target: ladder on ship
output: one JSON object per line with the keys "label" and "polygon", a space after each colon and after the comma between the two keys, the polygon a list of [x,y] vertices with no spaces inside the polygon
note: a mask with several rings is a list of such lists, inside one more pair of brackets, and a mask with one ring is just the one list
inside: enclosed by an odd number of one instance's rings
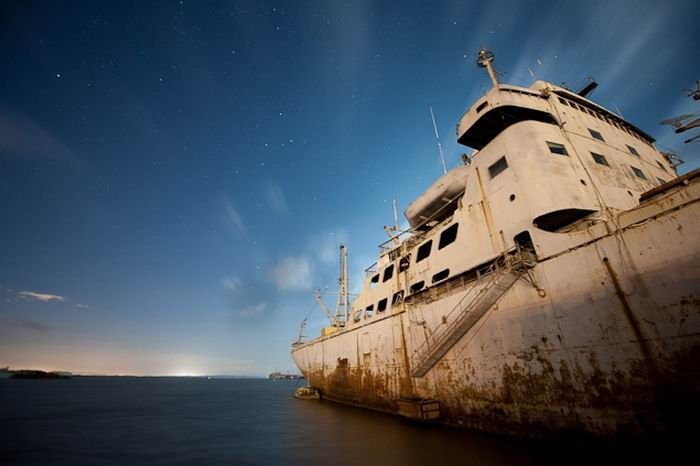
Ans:
{"label": "ladder on ship", "polygon": [[486,274],[482,275],[454,308],[442,318],[441,322],[411,356],[412,376],[416,378],[422,378],[484,315],[514,284],[520,277],[527,273],[529,268],[533,267],[536,259],[533,252],[527,249],[518,249],[515,254],[508,254],[493,263]]}

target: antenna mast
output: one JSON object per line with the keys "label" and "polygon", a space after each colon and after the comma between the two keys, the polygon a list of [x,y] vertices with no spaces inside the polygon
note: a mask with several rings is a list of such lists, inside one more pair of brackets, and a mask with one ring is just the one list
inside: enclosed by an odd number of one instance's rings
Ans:
{"label": "antenna mast", "polygon": [[336,308],[335,325],[340,326],[344,326],[348,319],[349,305],[348,272],[347,253],[346,246],[341,244],[339,250],[340,262],[339,266],[340,272],[338,281],[339,285],[338,299]]}
{"label": "antenna mast", "polygon": [[430,106],[429,108],[430,110],[432,122],[437,143],[440,155],[440,159],[442,164],[443,169],[443,173],[446,173],[446,168],[442,146],[440,140],[438,131],[432,107]]}
{"label": "antenna mast", "polygon": [[396,197],[392,197],[393,214],[393,218],[394,224],[391,226],[384,226],[385,231],[393,242],[400,245],[399,235],[400,237],[400,229],[398,219],[397,206]]}
{"label": "antenna mast", "polygon": [[495,59],[493,52],[487,50],[483,46],[478,53],[477,64],[479,67],[486,68],[488,74],[492,82],[494,88],[499,89],[499,83],[495,72],[492,63]]}

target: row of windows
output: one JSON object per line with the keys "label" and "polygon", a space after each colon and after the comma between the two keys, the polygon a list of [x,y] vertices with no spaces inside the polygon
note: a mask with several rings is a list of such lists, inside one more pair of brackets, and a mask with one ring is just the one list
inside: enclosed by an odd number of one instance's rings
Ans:
{"label": "row of windows", "polygon": [[[455,242],[457,238],[459,223],[455,223],[441,232],[438,244],[438,251]],[[417,251],[416,258],[416,263],[420,262],[428,257],[431,252],[433,242],[432,238],[420,246]],[[394,268],[394,264],[391,264],[384,269],[382,276],[382,283],[390,280],[393,276]],[[449,276],[449,269],[446,269],[433,275],[432,279],[432,283],[436,283],[445,279]],[[386,309],[387,299],[382,299],[377,304],[377,312],[382,312]],[[380,274],[378,273],[369,280],[371,289],[379,283]],[[418,291],[424,287],[424,282],[421,281],[410,287],[411,293]],[[408,262],[403,259],[400,262],[399,271],[402,272],[408,268]],[[367,316],[371,316],[374,311],[374,305],[371,305],[364,309]],[[395,304],[399,294],[402,301],[403,297],[403,290],[394,294],[393,301]],[[362,309],[355,311],[355,321],[359,321]]]}
{"label": "row of windows", "polygon": [[630,129],[626,126],[620,124],[606,115],[598,111],[589,108],[566,99],[562,97],[558,97],[559,101],[563,104],[579,110],[601,120],[618,129],[627,133],[645,143],[651,145],[649,141],[639,135],[637,132]]}
{"label": "row of windows", "polygon": [[[355,322],[359,322],[362,318],[363,310],[365,318],[374,317],[375,305],[372,304],[363,309],[362,308],[355,310],[353,314],[353,318]],[[376,303],[376,313],[382,313],[386,311],[388,307],[388,298],[382,298]],[[403,300],[404,294],[403,289],[393,294],[391,306],[393,307],[399,305]]]}
{"label": "row of windows", "polygon": [[[502,157],[488,168],[490,178],[492,179],[509,167],[506,158]],[[567,149],[564,145],[556,142],[546,141],[548,147],[551,153],[565,156],[569,156]],[[605,166],[610,167],[609,163],[604,155],[592,152],[590,152],[593,159],[596,163]],[[641,179],[648,180],[648,179],[642,170],[634,166],[630,166],[634,175]],[[633,147],[627,146],[631,153],[638,156],[640,156]],[[660,169],[667,171],[663,164],[657,161],[656,162]],[[601,134],[593,130],[589,130],[595,138],[596,137],[593,133]],[[657,178],[660,183],[665,183],[665,179]]]}
{"label": "row of windows", "polygon": [[[446,279],[450,276],[450,269],[445,269],[432,276],[432,284],[438,283]],[[404,294],[404,290],[399,290],[392,296],[392,308],[403,301]],[[410,293],[413,294],[422,290],[425,286],[425,281],[421,280],[411,285],[409,289]],[[377,313],[381,313],[387,310],[388,302],[388,298],[383,298],[378,301],[376,307]],[[366,318],[372,317],[374,314],[375,305],[371,304],[364,309],[364,314]],[[363,309],[354,310],[354,319],[357,323],[361,318]]]}
{"label": "row of windows", "polygon": [[[601,133],[595,130],[588,128],[587,128],[590,134],[593,138],[603,142],[606,142]],[[636,149],[636,148],[627,144],[626,143],[627,150],[628,148],[629,153],[639,158],[641,158],[639,153]]]}
{"label": "row of windows", "polygon": [[[459,223],[455,223],[441,232],[438,244],[438,250],[440,250],[455,242],[457,238]],[[417,251],[416,258],[416,264],[427,258],[431,252],[433,242],[432,238],[420,246]],[[382,275],[382,283],[386,282],[393,277],[394,269],[394,264],[392,263],[385,268]],[[402,257],[399,264],[399,272],[402,272],[408,269],[409,261],[404,257]],[[377,286],[379,282],[380,274],[378,273],[370,278],[370,288],[373,288]]]}
{"label": "row of windows", "polygon": [[[568,152],[563,144],[546,141],[551,153],[560,155],[569,156]],[[590,152],[593,159],[596,163],[608,167],[610,167],[609,163],[604,155],[592,152]],[[648,180],[648,179],[642,170],[634,166],[630,166],[634,175],[641,179]],[[664,169],[663,165],[656,161],[660,168]],[[662,183],[666,181],[659,178],[658,180]]]}

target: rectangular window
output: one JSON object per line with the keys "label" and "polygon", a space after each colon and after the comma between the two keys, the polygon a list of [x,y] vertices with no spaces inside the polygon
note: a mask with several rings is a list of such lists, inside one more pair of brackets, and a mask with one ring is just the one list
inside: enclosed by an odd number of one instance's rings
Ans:
{"label": "rectangular window", "polygon": [[432,240],[429,240],[418,248],[416,259],[416,263],[417,263],[423,260],[429,256],[431,251],[432,244]]}
{"label": "rectangular window", "polygon": [[370,289],[373,289],[378,285],[379,281],[379,274],[375,274],[375,275],[371,277],[370,282]]}
{"label": "rectangular window", "polygon": [[560,97],[557,99],[559,100],[561,104],[566,105],[568,105],[565,99],[564,99]]}
{"label": "rectangular window", "polygon": [[488,171],[491,179],[492,179],[499,174],[508,168],[508,164],[505,156],[497,161],[488,168]]}
{"label": "rectangular window", "polygon": [[563,144],[556,143],[547,141],[547,144],[551,153],[568,156],[568,152]]}
{"label": "rectangular window", "polygon": [[635,167],[631,166],[632,170],[636,176],[642,179],[647,180],[647,178],[643,172],[643,171]]}
{"label": "rectangular window", "polygon": [[380,300],[377,305],[377,312],[381,312],[385,311],[387,307],[388,300],[389,299],[385,298],[381,300]]}
{"label": "rectangular window", "polygon": [[365,312],[365,317],[372,317],[374,312],[374,305],[370,305],[366,307]]}
{"label": "rectangular window", "polygon": [[394,264],[391,264],[384,270],[383,279],[382,281],[385,282],[392,278],[393,274],[394,266]]}
{"label": "rectangular window", "polygon": [[659,180],[660,185],[664,184],[665,182],[666,184],[666,181],[662,179],[657,177],[658,182]]}
{"label": "rectangular window", "polygon": [[441,281],[445,279],[449,276],[449,269],[445,269],[433,275],[432,279],[432,283],[435,283]]}
{"label": "rectangular window", "polygon": [[591,152],[591,154],[595,162],[601,165],[608,166],[610,166],[609,165],[606,159],[603,155]]}
{"label": "rectangular window", "polygon": [[482,111],[482,110],[488,106],[488,103],[489,102],[485,101],[476,108],[476,112],[478,113]]}
{"label": "rectangular window", "polygon": [[424,281],[420,281],[416,283],[412,285],[411,284],[410,291],[411,293],[415,293],[423,289],[424,285]]}
{"label": "rectangular window", "polygon": [[447,246],[455,241],[457,236],[458,230],[458,223],[453,224],[453,225],[446,229],[441,233],[438,248],[440,250]]}
{"label": "rectangular window", "polygon": [[403,302],[404,292],[405,291],[401,290],[393,294],[392,301],[392,307],[396,306]]}
{"label": "rectangular window", "polygon": [[640,157],[640,155],[636,149],[633,146],[627,145],[626,146],[631,154],[637,157]]}
{"label": "rectangular window", "polygon": [[657,161],[656,162],[659,167],[660,168],[664,171],[667,172],[667,169],[666,168],[661,162]]}
{"label": "rectangular window", "polygon": [[605,141],[601,133],[595,130],[588,128],[588,130],[591,136],[595,139],[605,142]]}

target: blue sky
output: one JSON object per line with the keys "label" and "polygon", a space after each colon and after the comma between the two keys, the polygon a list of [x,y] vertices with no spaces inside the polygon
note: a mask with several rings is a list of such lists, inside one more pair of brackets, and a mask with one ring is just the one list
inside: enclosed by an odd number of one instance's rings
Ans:
{"label": "blue sky", "polygon": [[[377,245],[387,238],[381,226],[391,223],[391,197],[397,197],[401,210],[441,173],[428,107],[435,111],[449,167],[468,149],[457,146],[453,130],[460,116],[490,85],[485,73],[473,64],[481,44],[493,50],[506,82],[529,86],[533,76],[574,87],[590,75],[601,83],[591,98],[610,108],[618,107],[625,117],[686,159],[682,173],[700,166],[699,144],[687,145],[659,120],[698,110],[698,104],[683,95],[700,77],[700,2],[308,2],[19,2],[0,5],[0,212],[0,365],[101,373],[160,374],[261,374],[293,368],[288,346],[298,333],[298,324],[313,307],[312,288],[335,287],[338,243],[349,245],[352,286],[357,289],[363,269],[376,260]],[[309,333],[314,335],[324,320],[317,308],[311,315]]]}

